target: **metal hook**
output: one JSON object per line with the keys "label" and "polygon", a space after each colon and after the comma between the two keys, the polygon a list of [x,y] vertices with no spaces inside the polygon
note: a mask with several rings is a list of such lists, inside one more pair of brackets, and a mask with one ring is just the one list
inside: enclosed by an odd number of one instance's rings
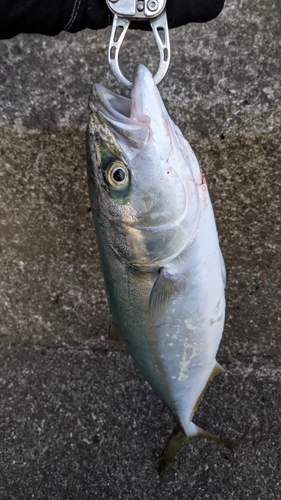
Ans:
{"label": "metal hook", "polygon": [[[115,14],[113,20],[108,53],[109,64],[114,75],[119,82],[129,88],[132,88],[132,83],[122,74],[119,64],[119,55],[120,49],[130,24],[131,20],[127,18],[121,18]],[[155,18],[151,19],[150,22],[160,54],[160,61],[158,69],[153,79],[156,86],[163,79],[168,69],[170,61],[170,47],[169,36],[166,12],[164,9],[161,14]],[[118,38],[117,30],[121,28],[121,31]],[[160,33],[163,32],[163,41],[160,34]]]}

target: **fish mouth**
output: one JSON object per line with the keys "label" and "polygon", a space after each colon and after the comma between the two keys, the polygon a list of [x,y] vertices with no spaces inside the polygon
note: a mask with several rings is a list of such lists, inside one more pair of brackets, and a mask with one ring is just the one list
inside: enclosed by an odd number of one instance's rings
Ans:
{"label": "fish mouth", "polygon": [[124,97],[113,92],[98,84],[93,85],[89,103],[90,109],[99,116],[101,122],[105,123],[113,134],[120,147],[124,150],[125,154],[136,153],[142,148],[145,142],[152,140],[156,148],[159,147],[162,158],[168,158],[168,153],[171,146],[171,138],[173,135],[170,125],[170,120],[157,88],[154,83],[152,75],[144,65],[139,64],[135,69],[131,94],[131,98]]}
{"label": "fish mouth", "polygon": [[149,134],[150,121],[149,117],[142,117],[142,120],[136,120],[132,115],[133,100],[113,92],[99,84],[93,84],[92,91],[89,101],[89,107],[99,117],[100,121],[106,124],[121,148],[125,154],[132,152],[138,153],[134,150],[140,150],[148,138]]}

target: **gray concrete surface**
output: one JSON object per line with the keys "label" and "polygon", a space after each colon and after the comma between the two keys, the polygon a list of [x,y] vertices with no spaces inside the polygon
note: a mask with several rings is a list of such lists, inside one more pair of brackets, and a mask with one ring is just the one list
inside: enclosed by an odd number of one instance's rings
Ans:
{"label": "gray concrete surface", "polygon": [[[171,68],[160,88],[170,114],[187,137],[206,173],[213,202],[228,273],[226,327],[218,358],[227,371],[214,380],[196,414],[195,422],[208,430],[234,440],[237,444],[235,457],[213,443],[195,440],[183,449],[160,484],[157,474],[158,456],[174,426],[173,418],[141,377],[123,346],[112,344],[107,339],[108,311],[89,206],[85,169],[85,130],[89,89],[94,81],[119,90],[106,64],[109,31],[95,33],[88,31],[75,36],[64,33],[55,39],[34,35],[24,35],[0,43],[0,123],[1,291],[0,309],[1,325],[0,382],[1,386],[0,499],[157,499],[281,500],[280,390],[281,378],[281,281],[280,108],[281,0],[227,0],[225,9],[218,19],[207,24],[183,27],[171,32],[172,58]],[[122,55],[124,71],[130,76],[135,60],[149,65],[158,58],[151,58],[152,38],[147,33],[130,33]]]}

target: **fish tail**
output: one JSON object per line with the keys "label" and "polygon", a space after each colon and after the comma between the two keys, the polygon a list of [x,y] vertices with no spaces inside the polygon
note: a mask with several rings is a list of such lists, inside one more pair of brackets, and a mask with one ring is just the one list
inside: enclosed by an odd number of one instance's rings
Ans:
{"label": "fish tail", "polygon": [[187,437],[184,431],[180,425],[177,425],[170,437],[167,443],[160,456],[158,471],[160,478],[162,477],[168,465],[172,462],[176,455],[181,449],[185,442],[187,442],[190,438]]}
{"label": "fish tail", "polygon": [[182,427],[178,424],[171,435],[167,443],[160,456],[158,471],[160,478],[162,478],[167,467],[173,460],[184,444],[188,442],[191,438],[196,437],[208,439],[216,442],[216,443],[224,445],[227,448],[233,451],[234,449],[234,445],[231,441],[221,438],[210,433],[193,424],[195,430],[194,434],[187,436]]}
{"label": "fish tail", "polygon": [[196,427],[196,436],[200,438],[203,438],[211,440],[219,444],[221,444],[225,446],[227,448],[233,451],[234,449],[234,443],[233,443],[229,440],[224,439],[206,431],[201,428],[197,426]]}

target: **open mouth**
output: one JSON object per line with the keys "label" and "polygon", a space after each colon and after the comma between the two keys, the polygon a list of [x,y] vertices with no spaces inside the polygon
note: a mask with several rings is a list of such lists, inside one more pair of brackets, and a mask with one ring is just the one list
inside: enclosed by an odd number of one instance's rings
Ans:
{"label": "open mouth", "polygon": [[94,111],[98,111],[103,114],[103,116],[110,120],[113,120],[117,122],[124,122],[130,124],[132,120],[130,119],[131,109],[131,99],[125,97],[115,93],[107,89],[103,86],[99,84],[94,84],[92,90],[92,95],[90,99],[90,106]]}
{"label": "open mouth", "polygon": [[143,65],[139,65],[136,69],[130,99],[115,93],[96,83],[92,89],[92,94],[90,98],[90,107],[94,113],[98,114],[102,122],[106,123],[121,147],[129,148],[140,150],[146,141],[151,140],[156,148],[160,149],[162,158],[168,157],[171,141],[171,135],[170,120],[157,88],[154,83],[152,75]]}
{"label": "open mouth", "polygon": [[110,129],[121,148],[123,148],[125,153],[128,153],[128,149],[141,149],[149,134],[149,122],[140,122],[132,118],[131,117],[131,99],[124,97],[113,92],[98,84],[95,84],[92,89],[92,94],[90,97],[89,105],[91,110],[99,115],[101,119]]}

